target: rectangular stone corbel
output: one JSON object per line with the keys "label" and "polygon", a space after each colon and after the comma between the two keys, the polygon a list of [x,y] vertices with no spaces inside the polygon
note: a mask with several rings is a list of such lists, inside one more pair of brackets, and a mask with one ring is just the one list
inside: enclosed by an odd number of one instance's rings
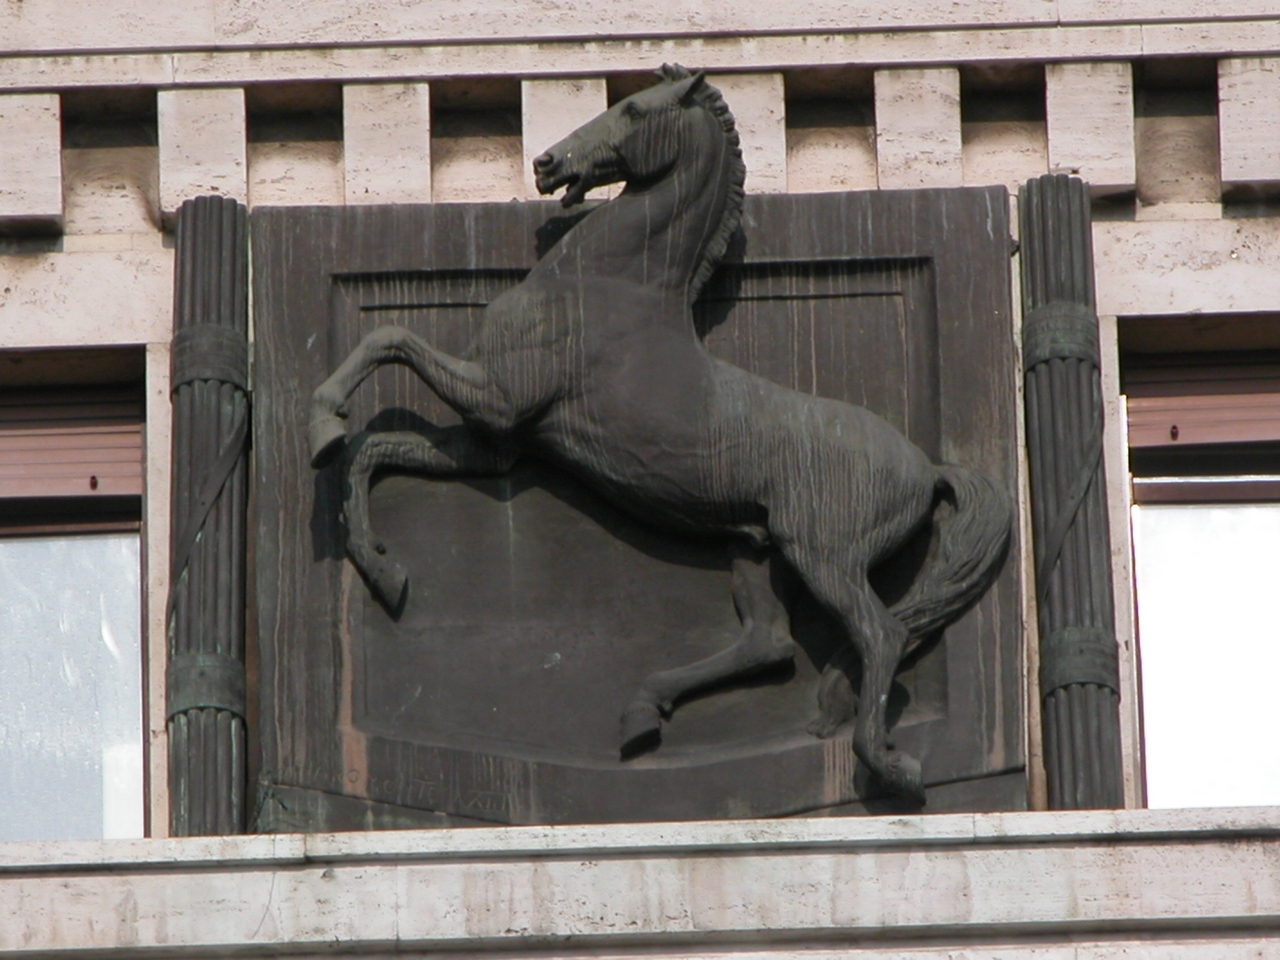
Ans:
{"label": "rectangular stone corbel", "polygon": [[246,105],[243,88],[163,90],[157,94],[161,215],[166,228],[172,228],[177,211],[185,200],[207,195],[222,196],[244,203],[248,201]]}
{"label": "rectangular stone corbel", "polygon": [[5,132],[0,138],[0,235],[54,234],[61,232],[63,225],[63,205],[61,147],[61,98],[55,93],[0,94],[0,128]]}

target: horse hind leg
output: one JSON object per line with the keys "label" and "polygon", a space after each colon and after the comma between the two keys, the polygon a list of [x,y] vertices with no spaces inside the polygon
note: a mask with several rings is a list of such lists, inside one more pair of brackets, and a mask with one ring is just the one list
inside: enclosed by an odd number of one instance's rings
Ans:
{"label": "horse hind leg", "polygon": [[836,651],[825,667],[819,680],[818,697],[819,715],[808,726],[809,732],[823,739],[829,738],[846,722],[857,715],[858,695],[851,678],[860,669],[856,651],[852,644],[846,641]]}
{"label": "horse hind leg", "polygon": [[[853,741],[855,753],[890,791],[922,805],[925,799],[920,763],[914,758],[888,745],[887,710],[890,689],[908,639],[908,629],[888,611],[868,583],[863,572],[852,576],[800,558],[791,558],[817,596],[842,618],[861,663],[861,679]],[[839,702],[822,704],[824,715],[818,722],[820,727],[850,707]],[[823,679],[833,687],[827,696],[839,696],[840,685],[849,686],[843,671],[837,663],[834,675]]]}
{"label": "horse hind leg", "polygon": [[677,700],[697,690],[733,677],[755,672],[794,659],[795,647],[785,606],[773,590],[770,576],[771,564],[778,555],[754,552],[733,558],[733,602],[743,629],[740,637],[731,647],[695,663],[649,675],[621,717],[621,753],[624,759],[656,746],[659,742],[662,718],[670,715]]}

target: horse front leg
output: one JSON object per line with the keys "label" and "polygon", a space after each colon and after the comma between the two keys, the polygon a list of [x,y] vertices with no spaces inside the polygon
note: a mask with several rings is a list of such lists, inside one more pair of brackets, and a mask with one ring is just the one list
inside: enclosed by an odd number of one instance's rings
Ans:
{"label": "horse front leg", "polygon": [[621,719],[621,754],[626,759],[656,745],[660,738],[662,716],[669,716],[677,699],[717,682],[791,661],[794,656],[795,644],[791,637],[789,615],[772,587],[771,567],[778,554],[749,548],[734,558],[732,568],[732,596],[743,629],[739,639],[730,647],[693,664],[655,673],[646,678]]}
{"label": "horse front leg", "polygon": [[516,449],[500,442],[481,439],[465,426],[439,429],[428,436],[410,432],[387,432],[368,435],[355,452],[350,465],[344,508],[348,529],[347,552],[378,598],[394,614],[399,613],[406,596],[408,576],[401,564],[386,555],[386,547],[375,539],[369,516],[369,491],[373,473],[380,468],[391,467],[440,476],[463,475],[496,475],[509,472],[517,457]]}
{"label": "horse front leg", "polygon": [[346,438],[346,401],[361,383],[377,368],[388,363],[401,363],[409,366],[444,402],[464,416],[500,426],[511,425],[512,411],[508,398],[481,365],[443,353],[409,330],[385,325],[368,334],[337,369],[312,394],[308,438],[313,467],[321,467],[342,447]]}

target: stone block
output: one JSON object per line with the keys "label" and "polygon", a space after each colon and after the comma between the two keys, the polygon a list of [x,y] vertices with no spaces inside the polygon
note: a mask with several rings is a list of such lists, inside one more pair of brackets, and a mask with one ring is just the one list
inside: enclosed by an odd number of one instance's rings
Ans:
{"label": "stone block", "polygon": [[115,146],[67,149],[63,150],[63,158],[66,234],[73,236],[93,235],[150,234],[159,229],[158,200],[158,152],[155,146]]}
{"label": "stone block", "polygon": [[880,189],[905,189],[962,186],[963,178],[959,72],[954,67],[919,69],[881,69],[875,73],[875,94],[878,180]]}
{"label": "stone block", "polygon": [[755,73],[751,74],[722,74],[708,78],[721,92],[735,118],[747,171],[745,186],[746,192],[759,193],[785,192],[787,188],[787,144],[784,82],[782,73]]}
{"label": "stone block", "polygon": [[834,99],[787,103],[787,179],[789,193],[877,189],[875,131],[872,102]]}
{"label": "stone block", "polygon": [[172,337],[173,284],[173,250],[161,248],[157,242],[152,249],[87,250],[82,252],[51,252],[34,255],[0,256],[0,346],[11,349],[96,345],[103,346],[166,342]]}
{"label": "stone block", "polygon": [[1141,92],[1135,125],[1137,197],[1143,207],[1171,204],[1180,205],[1216,205],[1222,196],[1219,175],[1219,135],[1216,99],[1211,91],[1149,90]]}
{"label": "stone block", "polygon": [[1280,217],[1251,217],[1213,220],[1149,222],[1098,221],[1093,226],[1097,313],[1122,316],[1146,315],[1248,313],[1273,312],[1280,301],[1280,273],[1275,268],[1275,251],[1280,248]]}
{"label": "stone block", "polygon": [[1094,197],[1133,191],[1136,180],[1133,77],[1129,62],[1108,62],[1053,63],[1046,67],[1046,109],[1050,171],[1077,174],[1089,183]]}
{"label": "stone block", "polygon": [[348,84],[343,87],[343,111],[345,170],[345,201],[349,204],[404,203],[431,202],[431,160],[430,145],[431,123],[429,84],[423,83],[392,83],[388,84]]}
{"label": "stone block", "polygon": [[521,171],[521,146],[519,137],[462,136],[443,138],[433,141],[432,154],[432,202],[504,202],[523,198],[524,188]]}
{"label": "stone block", "polygon": [[63,227],[63,208],[61,153],[61,108],[58,94],[0,94],[0,126],[5,132],[0,138],[0,233],[55,233]]}
{"label": "stone block", "polygon": [[249,206],[324,205],[343,205],[344,199],[343,142],[334,140],[284,141],[250,142],[247,147]]}
{"label": "stone block", "polygon": [[247,203],[248,189],[245,98],[242,88],[164,90],[157,94],[160,169],[159,174],[161,212],[167,223],[186,199],[208,194],[224,195]]}
{"label": "stone block", "polygon": [[1046,126],[1042,121],[1009,119],[967,122],[962,125],[963,182],[968,187],[1003,183],[1013,195],[1024,182],[1048,172]]}
{"label": "stone block", "polygon": [[1232,58],[1220,60],[1218,85],[1219,105],[1221,178],[1223,188],[1228,191],[1257,190],[1273,193],[1280,187],[1280,112],[1276,109],[1280,101],[1280,57]]}
{"label": "stone block", "polygon": [[[526,80],[521,83],[522,113],[523,177],[526,198],[533,199],[539,197],[532,170],[532,160],[580,126],[593,119],[607,108],[607,91],[604,79],[555,79],[551,80]],[[587,194],[592,198],[605,195],[602,189]]]}

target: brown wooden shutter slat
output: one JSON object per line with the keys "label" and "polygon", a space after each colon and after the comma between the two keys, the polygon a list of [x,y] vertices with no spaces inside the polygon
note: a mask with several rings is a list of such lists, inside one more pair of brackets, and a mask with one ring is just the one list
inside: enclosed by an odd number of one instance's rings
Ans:
{"label": "brown wooden shutter slat", "polygon": [[0,498],[126,495],[141,495],[143,482],[143,453],[142,400],[138,389],[103,388],[12,391],[0,397]]}
{"label": "brown wooden shutter slat", "polygon": [[1280,367],[1273,357],[1250,354],[1191,354],[1183,356],[1135,357],[1125,374],[1124,391],[1128,395],[1129,440],[1131,447],[1171,446],[1280,441]]}

